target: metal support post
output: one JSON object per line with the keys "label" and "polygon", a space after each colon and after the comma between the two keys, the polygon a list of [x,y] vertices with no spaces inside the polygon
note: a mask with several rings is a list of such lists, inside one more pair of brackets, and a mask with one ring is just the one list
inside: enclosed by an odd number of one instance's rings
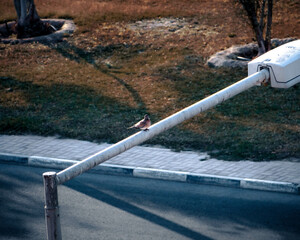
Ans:
{"label": "metal support post", "polygon": [[45,198],[45,217],[46,225],[47,239],[50,240],[61,240],[62,238],[61,233],[60,220],[59,211],[58,198],[57,187],[56,172],[47,172],[43,173],[44,184]]}

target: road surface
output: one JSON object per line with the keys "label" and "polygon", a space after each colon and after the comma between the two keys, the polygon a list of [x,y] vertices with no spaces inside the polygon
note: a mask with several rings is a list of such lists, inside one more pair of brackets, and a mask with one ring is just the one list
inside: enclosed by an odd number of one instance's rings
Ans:
{"label": "road surface", "polygon": [[[62,234],[63,239],[113,239],[140,239],[144,240],[153,239],[193,239],[202,240],[243,239],[252,240],[300,239],[300,195],[294,195],[202,185],[138,178],[88,174],[84,174],[59,187],[59,198]],[[23,166],[0,164],[0,239],[45,239],[44,203],[42,173],[50,169],[32,168]]]}

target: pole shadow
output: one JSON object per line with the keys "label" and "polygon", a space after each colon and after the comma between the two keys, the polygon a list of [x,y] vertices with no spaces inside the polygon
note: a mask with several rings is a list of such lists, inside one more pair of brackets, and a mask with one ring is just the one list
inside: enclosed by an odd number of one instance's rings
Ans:
{"label": "pole shadow", "polygon": [[[96,61],[92,54],[84,50],[73,45],[66,41],[64,41],[58,44],[44,43],[44,45],[45,45],[61,54],[62,56],[78,63],[82,62],[83,61],[91,65],[97,70],[106,75],[114,79],[127,89],[127,90],[132,96],[135,102],[136,102],[140,109],[146,111],[146,107],[140,95],[131,85],[127,83],[122,79],[116,76],[114,73],[122,73],[111,69],[107,68],[96,63]],[[113,51],[114,47],[113,46],[107,47],[106,47],[99,46],[94,49],[101,52],[106,52]]]}
{"label": "pole shadow", "polygon": [[77,180],[73,180],[65,184],[72,189],[82,193],[107,204],[138,217],[160,226],[178,234],[191,239],[200,240],[212,240],[212,239],[184,226],[167,219],[156,214],[141,208],[121,199],[104,192],[100,190],[96,187],[90,184],[81,182],[80,180],[80,184]]}

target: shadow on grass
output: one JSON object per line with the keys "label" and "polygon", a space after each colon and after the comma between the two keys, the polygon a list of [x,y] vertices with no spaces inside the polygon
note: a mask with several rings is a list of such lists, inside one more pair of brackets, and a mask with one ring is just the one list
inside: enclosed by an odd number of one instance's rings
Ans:
{"label": "shadow on grass", "polygon": [[[189,127],[190,131],[200,132],[197,128],[201,127],[202,131],[202,142],[206,140],[207,144],[214,144],[216,151],[210,155],[226,160],[234,160],[249,159],[257,161],[282,159],[291,157],[298,158],[300,149],[298,144],[299,134],[298,127],[300,122],[299,117],[300,107],[299,102],[300,90],[297,86],[286,89],[277,89],[269,87],[259,86],[250,89],[230,99],[199,115],[198,120],[193,119],[189,120],[195,124]],[[167,78],[176,83],[174,87],[180,94],[181,99],[176,99],[176,105],[183,107],[182,102],[187,102],[194,103],[246,77],[247,73],[242,70],[237,70],[217,69],[213,70],[204,67],[204,62],[199,66],[199,61],[201,64],[202,59],[185,58],[174,67],[158,69],[162,79]],[[204,148],[206,151],[211,149]]]}
{"label": "shadow on grass", "polygon": [[[55,44],[44,44],[46,45],[59,53],[63,56],[69,59],[78,63],[82,61],[83,61],[91,65],[96,69],[102,73],[116,80],[123,86],[124,86],[131,95],[139,107],[140,110],[144,110],[146,113],[146,108],[144,103],[141,97],[137,91],[129,84],[127,83],[122,79],[116,76],[113,72],[114,71],[109,69],[96,63],[93,54],[75,46],[66,41],[61,42],[63,43]],[[103,47],[99,46],[95,48],[95,51],[102,52],[113,52],[113,49],[117,47],[118,46],[113,46]]]}
{"label": "shadow on grass", "polygon": [[24,133],[31,133],[45,135],[52,135],[57,134],[68,137],[90,140],[98,139],[102,141],[111,142],[116,142],[128,136],[128,131],[125,125],[130,123],[135,115],[141,116],[144,112],[128,107],[125,102],[123,105],[114,99],[102,95],[90,88],[86,87],[69,84],[53,84],[49,86],[41,85],[29,82],[23,82],[11,77],[1,77],[0,88],[5,89],[17,97],[25,100],[24,106],[14,106],[14,103],[8,101],[6,105],[0,105],[0,132],[11,134]]}

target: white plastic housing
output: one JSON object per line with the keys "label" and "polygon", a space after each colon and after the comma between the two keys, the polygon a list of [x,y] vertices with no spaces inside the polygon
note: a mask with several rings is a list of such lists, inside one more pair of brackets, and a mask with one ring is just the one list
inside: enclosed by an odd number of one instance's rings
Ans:
{"label": "white plastic housing", "polygon": [[288,88],[300,82],[300,40],[296,40],[285,44],[278,47],[264,54],[248,63],[248,76],[254,73],[259,71],[263,68],[268,68],[270,73],[271,86],[275,88]]}

